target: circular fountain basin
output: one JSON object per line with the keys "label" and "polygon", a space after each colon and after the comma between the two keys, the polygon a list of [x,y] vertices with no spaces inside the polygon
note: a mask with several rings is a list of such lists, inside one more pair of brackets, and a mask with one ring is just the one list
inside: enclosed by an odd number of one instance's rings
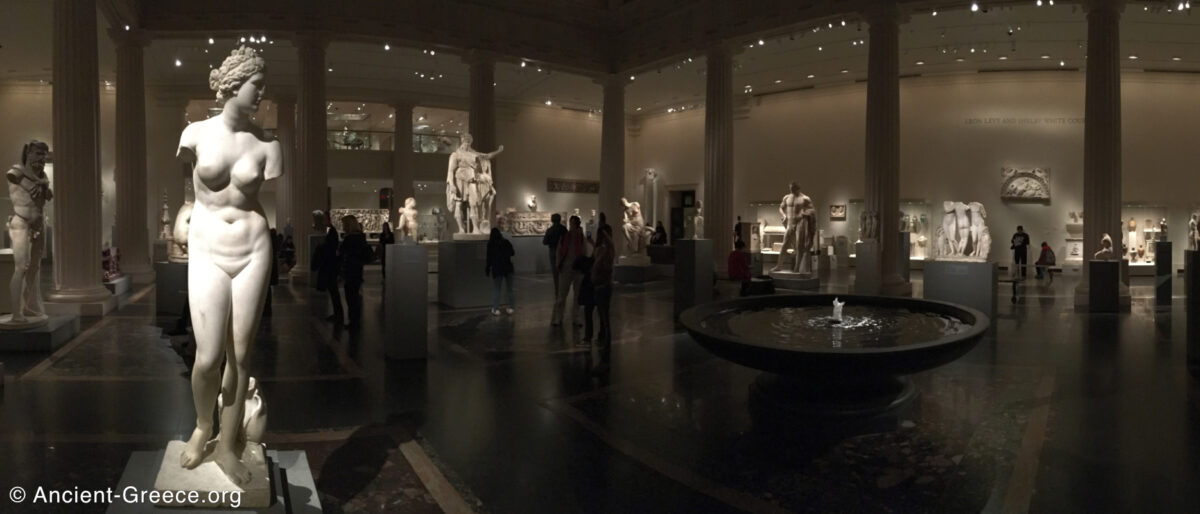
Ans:
{"label": "circular fountain basin", "polygon": [[[949,303],[909,298],[822,294],[814,295],[780,295],[743,298],[695,306],[681,313],[680,321],[695,340],[713,354],[738,364],[764,371],[750,388],[750,409],[755,418],[791,427],[809,426],[814,418],[826,421],[836,418],[854,420],[856,425],[830,425],[843,434],[879,430],[896,423],[897,412],[917,395],[914,386],[904,375],[920,372],[951,362],[971,350],[989,328],[989,317],[974,309]],[[841,320],[833,319],[833,299],[845,302]]]}
{"label": "circular fountain basin", "polygon": [[[989,327],[990,320],[981,311],[949,303],[909,298],[821,294],[817,295],[780,295],[743,298],[700,305],[682,312],[679,320],[698,343],[720,357],[745,366],[783,375],[817,376],[846,379],[868,375],[903,375],[919,372],[951,362],[972,349]],[[840,323],[832,318],[832,304],[835,298],[846,303]]]}

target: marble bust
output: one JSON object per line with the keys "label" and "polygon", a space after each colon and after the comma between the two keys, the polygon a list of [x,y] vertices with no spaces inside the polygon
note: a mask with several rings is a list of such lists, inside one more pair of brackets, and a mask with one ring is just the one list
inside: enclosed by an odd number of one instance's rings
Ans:
{"label": "marble bust", "polygon": [[173,229],[168,258],[169,262],[188,263],[188,242],[191,217],[194,206],[194,187],[193,178],[190,174],[184,177],[184,201],[177,213]]}
{"label": "marble bust", "polygon": [[538,207],[537,198],[535,194],[531,194],[527,203],[527,207],[530,212],[537,212]]}
{"label": "marble bust", "polygon": [[[770,272],[812,273],[811,253],[816,243],[816,210],[811,198],[801,192],[798,183],[792,181],[789,185],[789,193],[782,198],[779,210],[785,230],[783,242],[776,265]],[[789,248],[793,257],[789,260],[787,256]]]}
{"label": "marble bust", "polygon": [[[191,169],[196,192],[187,239],[189,255],[188,278],[188,298],[196,345],[196,356],[191,378],[196,426],[178,460],[183,468],[193,469],[210,457],[235,485],[247,484],[251,479],[251,469],[262,469],[259,462],[250,462],[242,451],[247,440],[244,416],[250,381],[249,365],[266,293],[272,259],[269,226],[258,193],[264,182],[283,175],[281,145],[252,123],[251,116],[257,111],[265,90],[265,61],[254,48],[239,47],[209,74],[209,84],[222,106],[221,114],[187,126],[181,136],[176,155]],[[212,444],[214,404],[220,391],[225,391],[220,407],[220,436]]]}
{"label": "marble bust", "polygon": [[493,185],[491,160],[504,150],[504,146],[500,144],[494,152],[482,153],[472,149],[473,137],[469,134],[463,134],[460,146],[450,155],[447,174],[447,205],[458,225],[456,236],[468,234],[487,236],[490,230],[490,218],[492,211],[492,201],[496,193]]}
{"label": "marble bust", "polygon": [[44,207],[53,197],[49,179],[44,170],[50,147],[44,142],[33,140],[23,146],[20,163],[12,166],[6,173],[14,214],[8,218],[7,226],[13,248],[14,270],[10,283],[12,314],[0,317],[0,328],[19,329],[40,325],[47,322],[40,291],[40,265],[45,249],[45,226]]}
{"label": "marble bust", "polygon": [[1113,248],[1113,240],[1109,234],[1105,233],[1102,237],[1100,244],[1100,249],[1094,255],[1094,260],[1112,260],[1115,256]]}
{"label": "marble bust", "polygon": [[405,198],[404,205],[398,211],[398,216],[396,226],[400,236],[399,240],[404,241],[416,241],[418,232],[418,213],[416,200],[412,197]]}

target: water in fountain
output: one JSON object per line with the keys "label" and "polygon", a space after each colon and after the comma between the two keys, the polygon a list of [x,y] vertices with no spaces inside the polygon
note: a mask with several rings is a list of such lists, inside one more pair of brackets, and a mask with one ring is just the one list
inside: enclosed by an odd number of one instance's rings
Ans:
{"label": "water in fountain", "polygon": [[892,348],[929,342],[965,331],[971,326],[956,318],[929,312],[917,312],[902,308],[851,305],[843,307],[839,321],[829,314],[828,306],[813,306],[800,307],[727,309],[704,319],[702,324],[705,329],[759,346],[804,350],[872,348]]}

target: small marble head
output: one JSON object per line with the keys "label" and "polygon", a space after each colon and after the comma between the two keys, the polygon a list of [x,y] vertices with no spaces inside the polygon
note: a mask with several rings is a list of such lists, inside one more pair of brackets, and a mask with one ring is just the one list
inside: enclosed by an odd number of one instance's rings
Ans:
{"label": "small marble head", "polygon": [[29,166],[33,168],[40,169],[44,167],[49,151],[49,147],[47,143],[36,140],[32,140],[24,145],[21,156],[21,164],[25,166]]}
{"label": "small marble head", "polygon": [[460,147],[471,148],[473,143],[473,136],[469,133],[463,133],[460,138],[461,144],[460,142]]}
{"label": "small marble head", "polygon": [[254,76],[260,74],[265,74],[266,70],[265,61],[253,47],[241,46],[233,51],[223,62],[221,66],[210,71],[209,81],[210,89],[216,92],[216,100],[223,102],[238,95],[243,85]]}

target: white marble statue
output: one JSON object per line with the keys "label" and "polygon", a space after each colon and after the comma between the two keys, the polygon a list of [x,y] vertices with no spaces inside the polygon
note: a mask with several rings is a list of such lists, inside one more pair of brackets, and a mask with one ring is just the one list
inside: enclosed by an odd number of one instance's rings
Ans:
{"label": "white marble statue", "polygon": [[645,255],[647,246],[654,231],[646,226],[639,202],[630,202],[622,196],[622,201],[625,208],[622,227],[622,232],[625,238],[627,255]]}
{"label": "white marble statue", "polygon": [[585,227],[585,234],[595,234],[596,224],[596,220],[597,212],[594,208],[590,212],[590,216],[586,222]]}
{"label": "white marble statue", "polygon": [[436,239],[440,241],[444,239],[447,230],[448,222],[445,214],[438,206],[431,209],[431,215],[434,216],[434,227],[436,235]]}
{"label": "white marble statue", "polygon": [[658,203],[658,183],[660,175],[654,168],[646,168],[643,180],[643,197],[642,201],[648,210],[644,213],[649,215],[650,225],[654,227],[654,222],[659,219],[657,207]]}
{"label": "white marble statue", "polygon": [[934,258],[940,260],[986,261],[991,247],[990,231],[986,225],[986,210],[980,202],[970,203],[947,201],[943,205],[944,214],[942,225],[935,231]]}
{"label": "white marble statue", "polygon": [[458,235],[468,234],[487,235],[490,229],[492,206],[492,201],[496,193],[493,185],[491,160],[503,151],[504,146],[500,144],[494,152],[482,153],[472,149],[473,137],[469,134],[463,134],[460,145],[450,156],[448,166],[447,181],[447,205],[458,224]]}
{"label": "white marble statue", "polygon": [[[192,168],[196,193],[189,233],[188,299],[197,352],[191,378],[197,424],[180,457],[180,466],[193,469],[206,459],[207,447],[211,447],[213,460],[234,484],[246,484],[252,475],[238,450],[248,438],[243,414],[249,386],[249,363],[265,299],[272,258],[269,225],[257,194],[265,181],[282,176],[282,151],[279,142],[268,138],[251,120],[263,97],[266,63],[254,48],[239,47],[209,74],[209,85],[223,105],[221,114],[187,126],[179,139],[178,158]],[[220,435],[214,446],[207,444],[212,436],[214,403],[222,389],[226,393],[220,406]]]}
{"label": "white marble statue", "polygon": [[1190,218],[1188,225],[1188,235],[1187,250],[1198,250],[1198,245],[1197,243],[1200,239],[1200,232],[1198,232],[1198,222],[1200,217],[1197,213],[1193,213]]}
{"label": "white marble statue", "polygon": [[162,204],[160,214],[160,228],[158,238],[160,240],[166,241],[172,239],[172,234],[171,219],[169,214],[168,197],[166,190],[164,189],[162,197]]}
{"label": "white marble statue", "polygon": [[1113,240],[1109,234],[1105,233],[1102,237],[1100,244],[1100,250],[1094,253],[1094,260],[1112,260],[1116,257],[1113,247]]}
{"label": "white marble statue", "polygon": [[49,150],[47,143],[34,140],[26,144],[22,151],[20,163],[12,166],[6,173],[14,214],[8,218],[7,226],[13,249],[14,270],[10,282],[10,289],[12,314],[0,317],[0,328],[19,329],[40,325],[47,321],[40,290],[40,265],[46,246],[44,207],[53,197],[49,179],[44,170]]}
{"label": "white marble statue", "polygon": [[191,218],[194,207],[194,180],[190,174],[184,177],[184,201],[176,215],[168,257],[169,262],[187,263],[189,258],[189,234]]}
{"label": "white marble statue", "polygon": [[846,302],[840,301],[835,297],[833,304],[833,314],[832,316],[834,320],[840,322],[843,318],[843,308]]}
{"label": "white marble statue", "polygon": [[704,239],[704,220],[701,201],[697,200],[696,203],[696,212],[693,219],[693,239]]}
{"label": "white marble statue", "polygon": [[860,215],[859,241],[868,240],[875,240],[879,238],[878,227],[879,218],[877,213],[870,211],[863,211]]}
{"label": "white marble statue", "polygon": [[530,212],[537,212],[538,206],[537,199],[536,195],[531,194],[528,201],[527,206]]}
{"label": "white marble statue", "polygon": [[418,227],[418,213],[416,200],[412,197],[405,198],[404,205],[398,211],[398,217],[395,229],[400,237],[395,238],[400,242],[409,241],[413,242],[417,241]]}
{"label": "white marble statue", "polygon": [[[789,193],[783,197],[779,209],[785,229],[783,243],[778,260],[772,272],[812,273],[812,261],[811,256],[816,246],[816,209],[810,198],[802,193],[797,182],[790,182]],[[792,250],[792,257],[789,264],[788,249]]]}

